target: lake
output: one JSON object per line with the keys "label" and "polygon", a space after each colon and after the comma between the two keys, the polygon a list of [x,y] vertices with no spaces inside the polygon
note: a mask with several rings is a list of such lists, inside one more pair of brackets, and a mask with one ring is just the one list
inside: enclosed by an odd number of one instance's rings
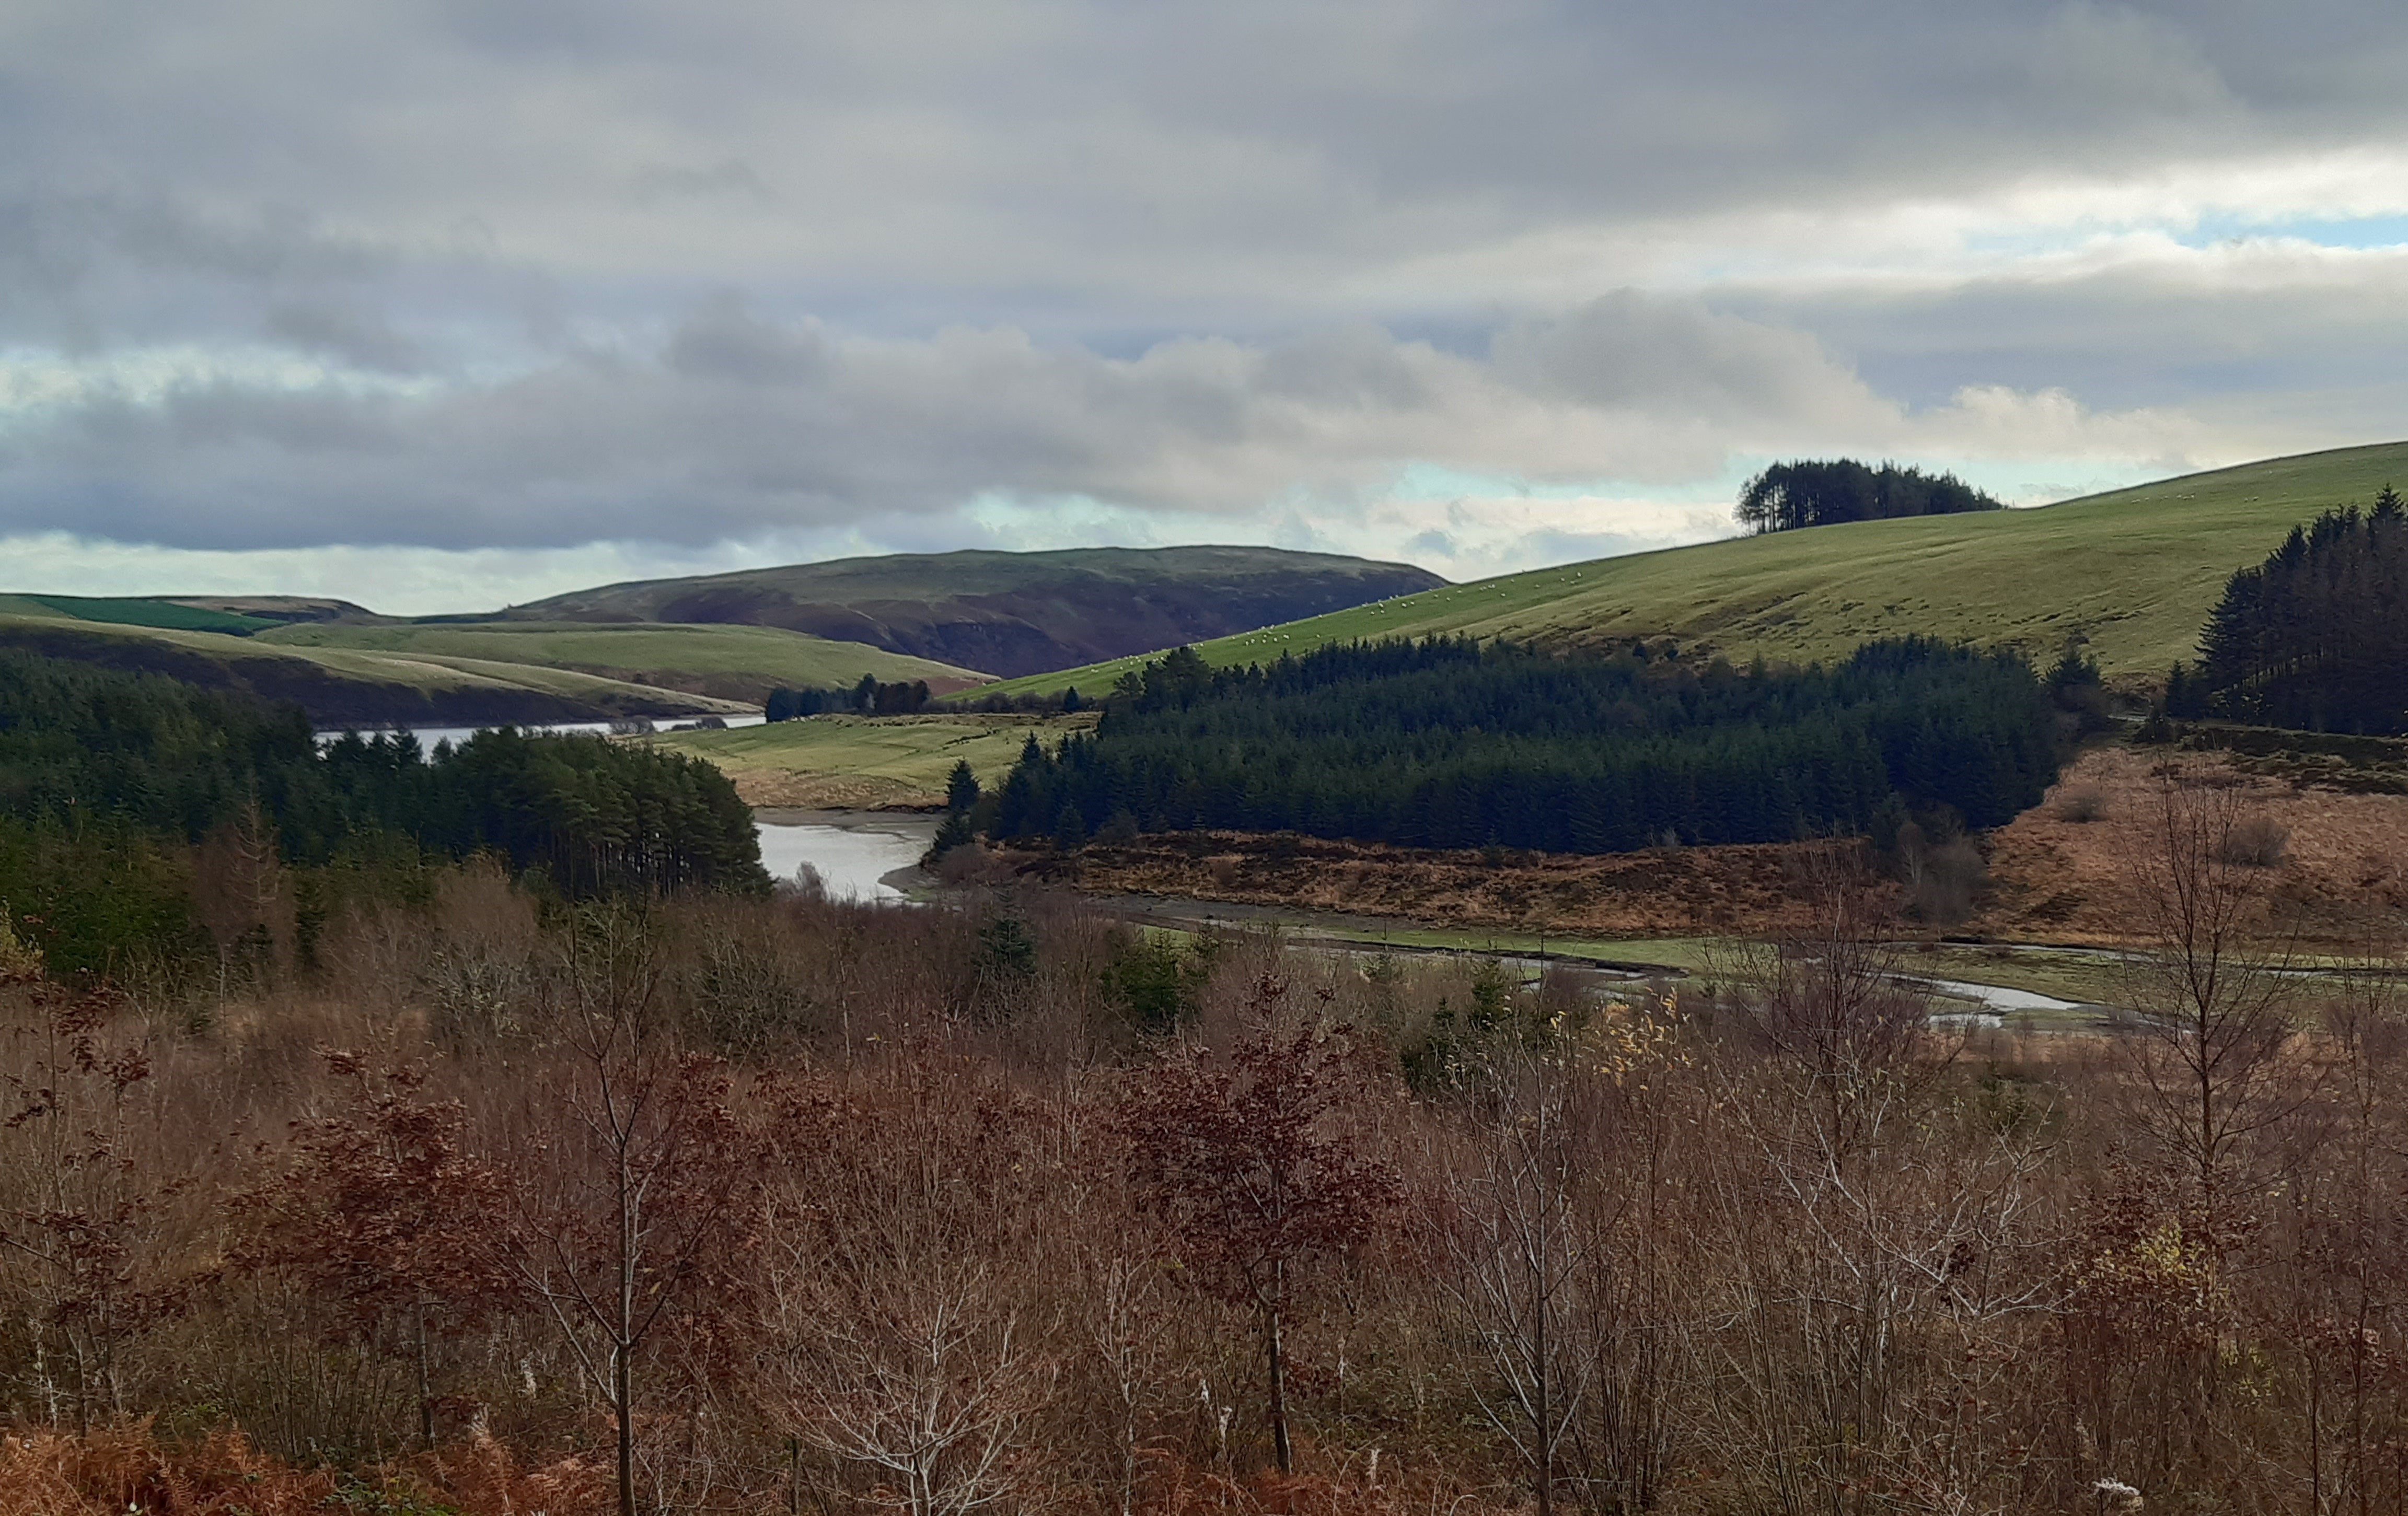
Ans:
{"label": "lake", "polygon": [[[339,728],[322,730],[315,734],[321,743],[335,741],[348,730],[356,730],[370,739],[394,730],[407,730],[416,737],[423,751],[430,751],[441,740],[459,745],[479,731],[509,724],[529,735],[607,734],[612,728],[609,721],[541,723],[486,723],[481,726],[411,726],[404,728]],[[737,714],[721,717],[725,726],[732,729],[763,723],[764,716]],[[660,732],[697,720],[697,716],[650,718]]]}
{"label": "lake", "polygon": [[831,811],[757,809],[754,814],[763,864],[774,880],[791,880],[805,863],[816,870],[829,896],[876,901],[903,899],[902,892],[882,881],[882,876],[915,865],[932,843],[938,823],[936,817],[906,812]]}

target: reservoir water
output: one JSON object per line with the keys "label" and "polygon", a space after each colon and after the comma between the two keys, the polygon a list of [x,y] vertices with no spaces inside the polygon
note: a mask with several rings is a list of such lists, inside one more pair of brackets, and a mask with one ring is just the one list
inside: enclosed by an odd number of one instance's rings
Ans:
{"label": "reservoir water", "polygon": [[[407,730],[416,737],[422,749],[430,752],[438,741],[464,742],[477,732],[507,724],[516,725],[520,731],[532,735],[606,734],[612,730],[609,721],[541,723],[486,723],[481,726],[411,726],[404,728],[333,728],[315,733],[321,742],[329,742],[342,736],[345,730],[356,730],[372,738],[392,730]],[[736,714],[719,718],[730,729],[763,723],[764,716]],[[652,718],[656,729],[663,732],[696,721],[695,717]]]}
{"label": "reservoir water", "polygon": [[903,892],[883,881],[885,876],[915,865],[933,841],[937,819],[911,813],[854,811],[845,812],[756,809],[754,814],[764,866],[775,880],[792,880],[801,866],[813,868],[829,896],[871,901],[902,899]]}

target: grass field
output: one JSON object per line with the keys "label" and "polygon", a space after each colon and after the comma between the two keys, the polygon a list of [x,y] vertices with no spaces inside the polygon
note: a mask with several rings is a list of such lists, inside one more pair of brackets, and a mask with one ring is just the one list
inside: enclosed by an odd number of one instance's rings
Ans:
{"label": "grass field", "polygon": [[203,631],[241,635],[277,626],[278,622],[149,598],[119,598],[27,594],[7,596],[8,601],[28,603],[65,617],[87,622],[174,630]]}
{"label": "grass field", "polygon": [[[1616,938],[1444,930],[1407,926],[1380,930],[1301,924],[1290,930],[1293,939],[1426,951],[1498,952],[1536,958],[1540,953],[1644,970],[1661,967],[1703,980],[1744,967],[1749,954],[1760,946],[1742,939],[1720,937]],[[2125,988],[2117,960],[2101,955],[1969,945],[1942,945],[1928,949],[1903,948],[1897,958],[1899,971],[1938,980],[2024,991],[2084,1004],[2114,1004]]]}
{"label": "grass field", "polygon": [[749,625],[597,624],[573,622],[374,625],[300,623],[260,634],[256,643],[296,649],[338,650],[575,670],[614,679],[704,692],[757,704],[773,687],[849,687],[868,673],[883,682],[927,681],[940,693],[982,681],[977,673],[856,643],[834,641],[776,627]]}
{"label": "grass field", "polygon": [[[2191,657],[2201,624],[2230,574],[2272,551],[2290,527],[2334,505],[2367,503],[2386,481],[2408,487],[2408,443],[2392,443],[2266,461],[2031,509],[1856,523],[1729,540],[1558,567],[1426,592],[1198,645],[1206,659],[1224,665],[1268,660],[1337,640],[1465,633],[1577,648],[1670,636],[1690,651],[1783,660],[1832,659],[1873,636],[1917,633],[2019,648],[2039,661],[2054,657],[2071,634],[2081,633],[2110,677],[2158,679],[2175,659]],[[1105,691],[1140,657],[996,684],[1002,692]]]}
{"label": "grass field", "polygon": [[1068,733],[1093,726],[1092,715],[1059,718],[965,714],[934,716],[869,717],[829,715],[725,731],[665,734],[646,740],[704,758],[729,775],[747,802],[757,806],[816,808],[941,806],[947,780],[955,764],[967,759],[983,785],[998,781],[1009,772],[1030,735],[1051,749]]}
{"label": "grass field", "polygon": [[[548,705],[518,719],[554,719],[574,713],[557,703],[567,702],[592,714],[738,712],[758,708],[747,703],[658,688],[569,669],[453,655],[280,644],[265,637],[74,619],[23,596],[0,597],[0,636],[50,654],[127,667],[150,667],[194,679],[209,664],[222,673],[201,680],[247,686],[274,698],[294,698],[326,721],[424,719],[426,702],[475,702],[477,710],[505,710],[513,697],[529,696]],[[390,712],[379,708],[383,696],[390,696]]]}

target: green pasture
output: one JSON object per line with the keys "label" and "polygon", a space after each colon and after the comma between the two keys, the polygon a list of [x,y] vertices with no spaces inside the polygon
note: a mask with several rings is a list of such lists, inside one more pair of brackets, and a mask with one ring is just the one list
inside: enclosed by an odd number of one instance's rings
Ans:
{"label": "green pasture", "polygon": [[163,600],[139,597],[96,597],[24,594],[0,595],[0,613],[159,629],[214,632],[238,636],[279,625],[269,620],[179,605]]}
{"label": "green pasture", "polygon": [[1068,733],[1093,725],[1092,716],[1045,718],[978,714],[873,717],[830,714],[738,729],[663,734],[648,740],[704,758],[732,776],[761,772],[891,780],[940,797],[954,764],[967,760],[983,785],[997,783],[1007,775],[1032,734],[1050,751]]}
{"label": "green pasture", "polygon": [[570,669],[459,656],[281,644],[262,636],[234,636],[223,633],[74,620],[41,608],[29,611],[16,603],[31,597],[0,597],[0,631],[14,625],[55,634],[64,623],[81,637],[150,641],[218,661],[256,668],[263,662],[287,661],[311,665],[337,678],[371,684],[395,685],[424,693],[481,689],[499,691],[527,690],[592,703],[598,710],[659,709],[666,700],[700,712],[738,713],[758,708],[741,702],[681,694]]}
{"label": "green pasture", "polygon": [[260,635],[255,640],[283,647],[350,650],[568,669],[645,682],[672,679],[716,683],[730,680],[764,696],[769,689],[851,686],[867,674],[887,683],[926,679],[952,685],[982,678],[967,670],[857,643],[836,641],[776,627],[741,624],[533,622],[380,624],[298,623]]}
{"label": "green pasture", "polygon": [[[1512,637],[1563,647],[1608,647],[1629,639],[1672,637],[1687,651],[1780,661],[1830,660],[1876,636],[1920,634],[2018,649],[2044,662],[2078,633],[2109,676],[2157,679],[2177,659],[2191,658],[2201,624],[2230,574],[2271,552],[2291,527],[2333,506],[2367,503],[2386,481],[2408,489],[2408,443],[2390,443],[2266,461],[2034,508],[1828,526],[1584,563],[1425,592],[1199,645],[1207,661],[1226,666],[1303,653],[1330,641],[1453,634]],[[995,693],[1105,692],[1141,657],[1000,682]]]}

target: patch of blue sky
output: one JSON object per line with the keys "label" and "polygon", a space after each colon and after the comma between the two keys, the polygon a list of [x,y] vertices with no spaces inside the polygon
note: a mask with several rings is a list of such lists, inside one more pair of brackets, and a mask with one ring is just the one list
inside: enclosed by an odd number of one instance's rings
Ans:
{"label": "patch of blue sky", "polygon": [[2202,216],[2193,227],[2171,233],[2184,246],[2205,248],[2238,240],[2275,239],[2302,241],[2327,248],[2358,250],[2408,247],[2408,213],[2344,218],[2307,218],[2257,219],[2229,214]]}
{"label": "patch of blue sky", "polygon": [[1965,252],[1993,259],[2045,257],[2075,250],[2101,238],[2142,234],[2159,236],[2180,246],[2202,250],[2238,241],[2290,240],[2335,250],[2364,250],[2408,247],[2408,213],[2347,217],[2260,217],[2233,212],[2215,212],[2187,222],[2086,222],[2028,228],[2001,228],[1967,233],[1960,243]]}
{"label": "patch of blue sky", "polygon": [[1959,244],[1964,252],[1990,261],[2042,258],[2075,251],[2102,240],[2140,235],[2158,236],[2183,247],[2202,250],[2242,241],[2296,241],[2333,250],[2386,250],[2408,246],[2408,213],[2330,217],[2266,217],[2226,211],[2204,214],[2189,221],[2086,222],[2030,227],[1995,228],[1965,233]]}
{"label": "patch of blue sky", "polygon": [[1670,505],[1733,499],[1741,484],[1768,460],[1757,460],[1743,465],[1728,460],[1719,473],[1683,481],[1641,481],[1607,475],[1578,480],[1537,480],[1459,470],[1426,463],[1410,463],[1399,469],[1388,493],[1395,497],[1430,500],[1517,498],[1534,500],[1576,500],[1630,495]]}

